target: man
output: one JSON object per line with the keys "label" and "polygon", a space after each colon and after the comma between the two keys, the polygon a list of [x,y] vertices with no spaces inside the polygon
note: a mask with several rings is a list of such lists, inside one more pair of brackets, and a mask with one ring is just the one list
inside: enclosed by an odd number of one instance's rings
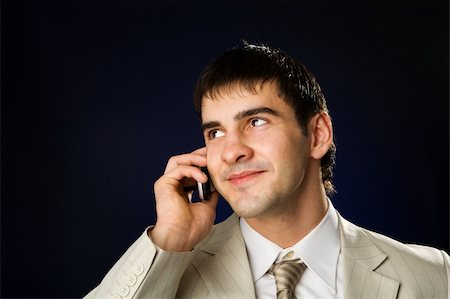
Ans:
{"label": "man", "polygon": [[[190,153],[172,157],[168,161],[164,174],[154,185],[158,221],[138,239],[112,268],[98,287],[88,294],[87,298],[295,298],[449,298],[450,258],[446,253],[429,247],[406,245],[351,224],[337,213],[327,196],[333,192],[332,174],[335,152],[332,125],[324,97],[314,77],[302,64],[280,51],[264,46],[245,44],[242,48],[230,50],[217,59],[203,71],[195,89],[194,103],[201,120],[206,146]],[[206,166],[216,190],[207,201],[192,203],[186,188],[197,182],[205,183],[209,178],[199,169]],[[226,199],[235,213],[223,223],[213,226],[219,193]]]}

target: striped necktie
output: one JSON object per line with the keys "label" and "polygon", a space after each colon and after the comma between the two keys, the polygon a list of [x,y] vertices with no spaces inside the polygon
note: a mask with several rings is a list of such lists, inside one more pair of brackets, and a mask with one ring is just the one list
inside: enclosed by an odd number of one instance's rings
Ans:
{"label": "striped necktie", "polygon": [[277,299],[295,299],[294,290],[296,285],[305,269],[306,269],[306,265],[299,259],[295,259],[297,260],[284,261],[274,264],[273,264],[269,270],[270,274],[274,275],[276,284],[277,292]]}

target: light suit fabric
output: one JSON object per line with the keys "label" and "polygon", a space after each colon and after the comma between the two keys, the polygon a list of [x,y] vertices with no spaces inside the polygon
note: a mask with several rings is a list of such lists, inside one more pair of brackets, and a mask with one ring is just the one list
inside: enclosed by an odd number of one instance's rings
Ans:
{"label": "light suit fabric", "polygon": [[[108,273],[98,287],[91,291],[85,298],[255,298],[254,285],[246,250],[239,224],[239,219],[234,213],[225,221],[214,226],[212,232],[190,253],[172,253],[157,249],[145,232],[126,252]],[[430,247],[414,245],[407,245],[357,226],[349,222],[338,214],[341,242],[341,250],[344,268],[344,298],[397,298],[402,299],[425,298],[450,298],[450,256],[443,251]]]}

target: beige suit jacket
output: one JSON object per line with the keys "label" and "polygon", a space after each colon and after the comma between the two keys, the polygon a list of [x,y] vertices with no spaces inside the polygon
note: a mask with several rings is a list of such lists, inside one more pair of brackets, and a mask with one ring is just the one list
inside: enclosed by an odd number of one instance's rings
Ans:
{"label": "beige suit jacket", "polygon": [[[86,298],[255,298],[255,290],[246,251],[237,216],[233,214],[225,221],[215,226],[212,232],[190,253],[173,253],[157,250],[145,233],[135,242],[107,274],[99,286],[88,294]],[[445,298],[450,299],[450,258],[445,252],[429,247],[403,244],[379,234],[358,227],[339,216],[342,257],[344,261],[344,298]]]}

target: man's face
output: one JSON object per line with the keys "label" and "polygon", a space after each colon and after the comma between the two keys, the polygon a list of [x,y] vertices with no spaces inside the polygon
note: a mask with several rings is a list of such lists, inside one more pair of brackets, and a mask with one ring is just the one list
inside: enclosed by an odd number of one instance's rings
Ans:
{"label": "man's face", "polygon": [[278,94],[276,83],[266,83],[257,88],[257,94],[244,91],[237,85],[229,91],[224,91],[215,99],[203,98],[202,109],[202,123],[205,141],[207,145],[207,165],[214,184],[219,193],[223,196],[238,215],[247,218],[260,217],[274,215],[285,212],[292,207],[302,194],[308,172],[310,144],[309,138],[305,137],[296,119],[294,111]]}

